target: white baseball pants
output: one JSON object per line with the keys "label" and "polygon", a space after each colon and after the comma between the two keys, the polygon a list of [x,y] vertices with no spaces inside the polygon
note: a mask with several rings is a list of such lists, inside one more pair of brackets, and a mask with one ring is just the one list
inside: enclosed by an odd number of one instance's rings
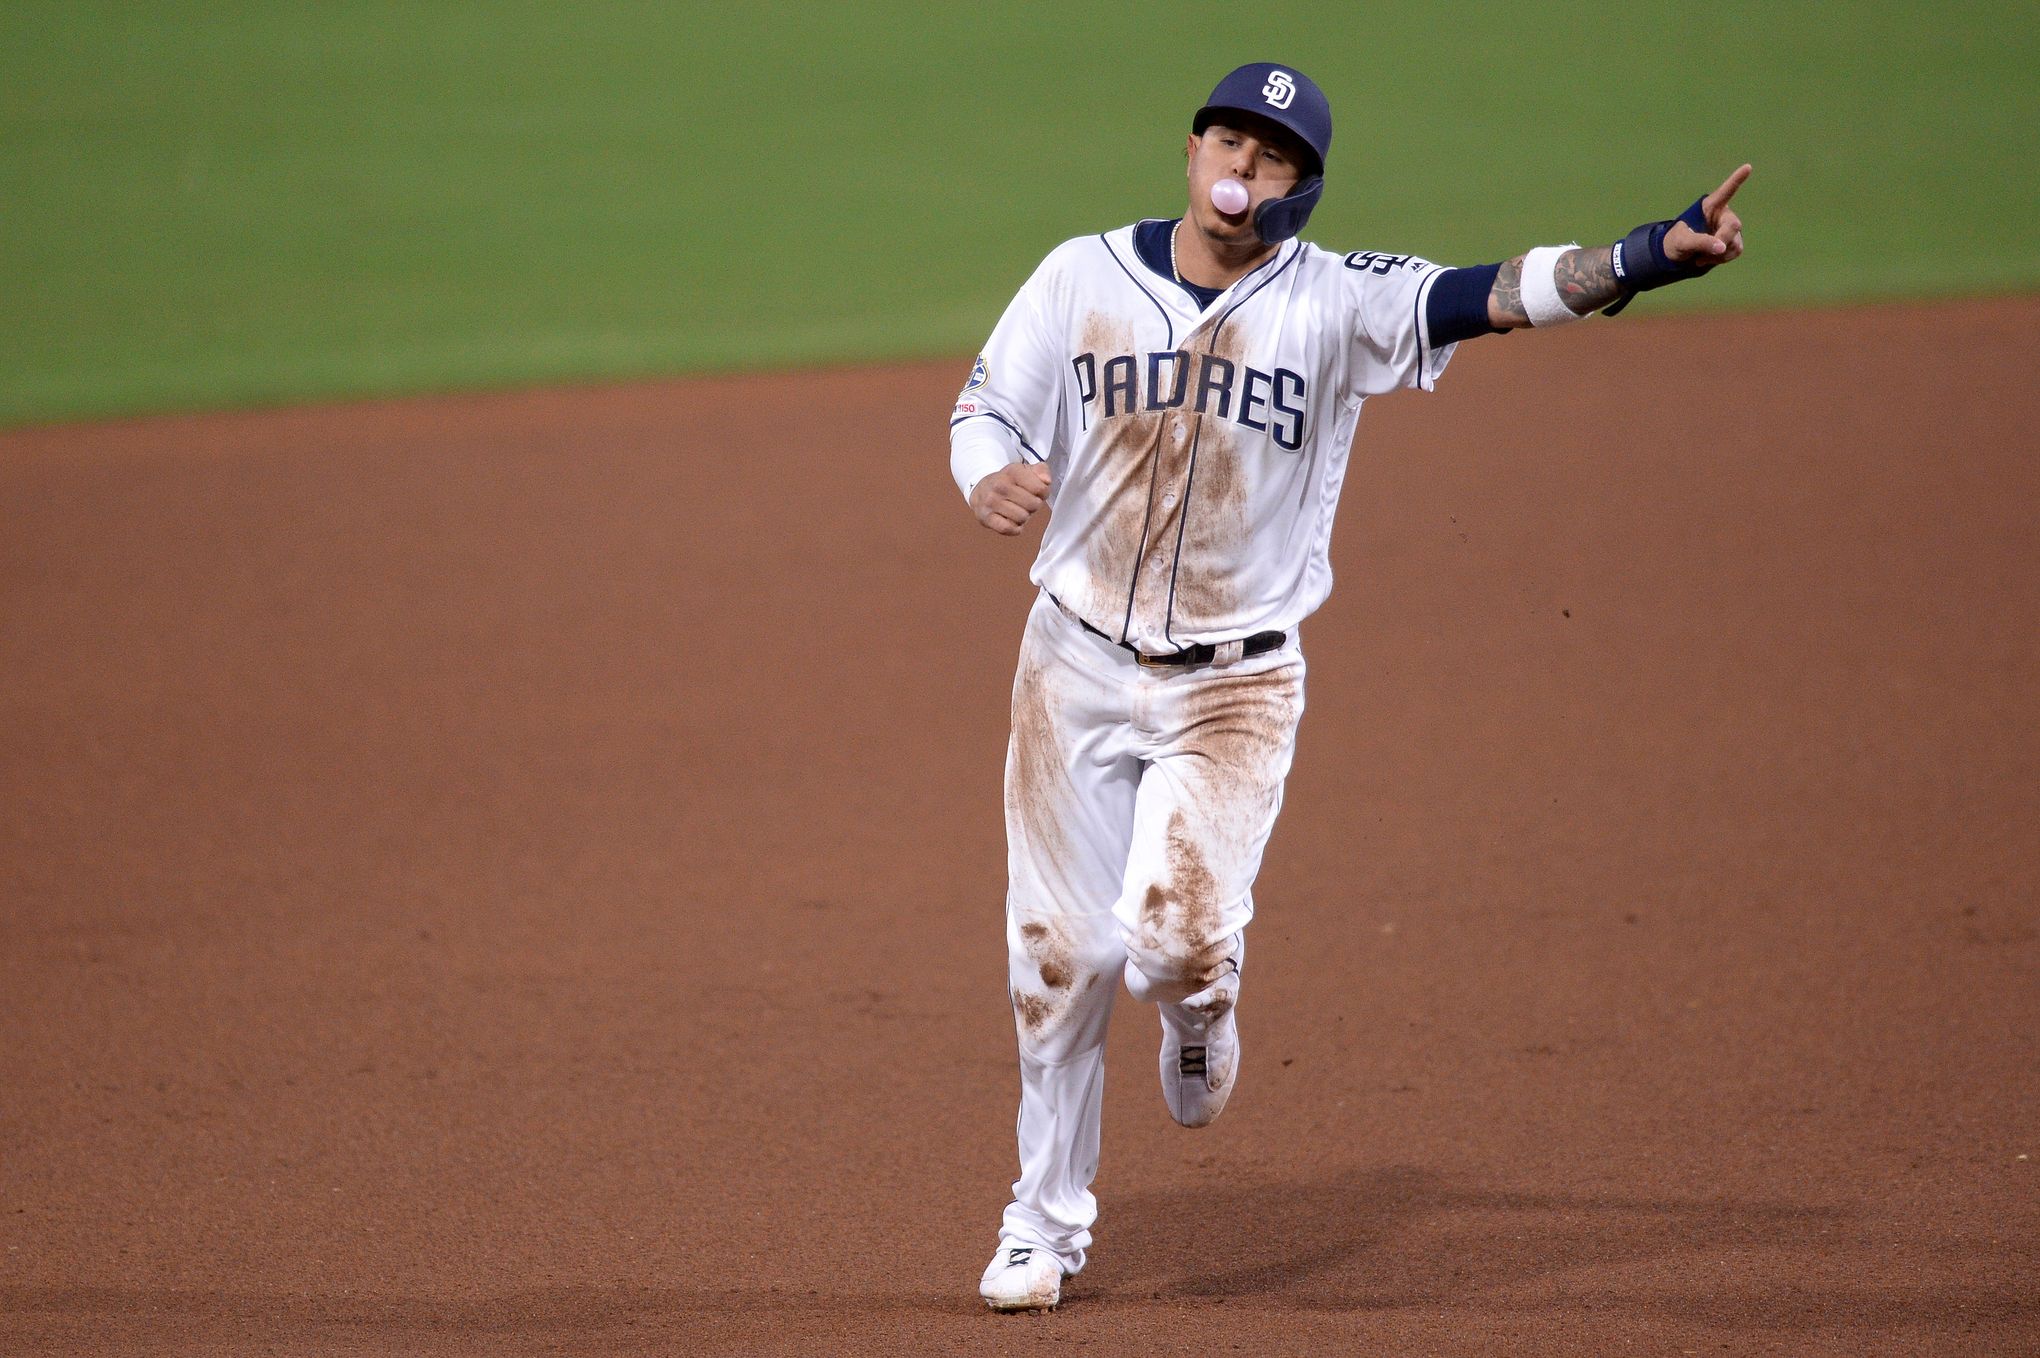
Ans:
{"label": "white baseball pants", "polygon": [[1051,1251],[1071,1274],[1082,1268],[1095,1219],[1105,1036],[1120,978],[1137,1001],[1182,1002],[1236,972],[1252,910],[1251,888],[1279,810],[1304,702],[1305,663],[1295,636],[1263,655],[1203,666],[1142,667],[1130,652],[1086,631],[1044,592],[1029,613],[1014,688],[1004,799],[1010,859],[1006,938],[1022,1080],[1018,1133],[1021,1172],[1002,1223],[1002,1241]]}

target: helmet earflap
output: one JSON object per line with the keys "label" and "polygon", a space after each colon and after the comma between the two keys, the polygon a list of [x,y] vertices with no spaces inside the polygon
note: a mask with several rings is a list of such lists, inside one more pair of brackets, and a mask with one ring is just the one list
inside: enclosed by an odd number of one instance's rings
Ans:
{"label": "helmet earflap", "polygon": [[1254,229],[1261,239],[1270,244],[1278,244],[1299,235],[1322,195],[1324,184],[1323,175],[1311,175],[1300,182],[1291,193],[1281,198],[1264,201],[1254,212]]}

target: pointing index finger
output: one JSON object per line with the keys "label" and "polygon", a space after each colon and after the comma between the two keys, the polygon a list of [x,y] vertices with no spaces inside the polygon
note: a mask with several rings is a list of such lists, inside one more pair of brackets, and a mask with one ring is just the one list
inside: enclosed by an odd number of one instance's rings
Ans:
{"label": "pointing index finger", "polygon": [[1703,208],[1710,216],[1725,206],[1751,174],[1752,166],[1746,163],[1736,170],[1714,191],[1707,195],[1703,203]]}

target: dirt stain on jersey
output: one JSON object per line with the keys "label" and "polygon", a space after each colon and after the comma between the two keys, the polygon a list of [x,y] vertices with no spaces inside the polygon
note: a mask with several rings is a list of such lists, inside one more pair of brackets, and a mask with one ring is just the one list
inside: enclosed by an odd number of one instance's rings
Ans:
{"label": "dirt stain on jersey", "polygon": [[1048,1023],[1054,1011],[1053,1006],[1041,996],[1016,991],[1013,995],[1014,1010],[1026,1032],[1031,1035],[1038,1034]]}
{"label": "dirt stain on jersey", "polygon": [[1190,756],[1187,792],[1194,805],[1194,818],[1181,807],[1172,812],[1165,826],[1161,879],[1145,888],[1139,913],[1141,943],[1177,960],[1185,977],[1203,987],[1220,978],[1230,953],[1231,935],[1225,931],[1225,911],[1251,884],[1249,857],[1274,819],[1303,702],[1301,665],[1287,664],[1242,676],[1213,673],[1185,676],[1181,747]]}
{"label": "dirt stain on jersey", "polygon": [[1132,323],[1102,313],[1092,312],[1087,315],[1081,331],[1082,350],[1096,356],[1100,365],[1109,357],[1122,354],[1131,354],[1135,348]]}
{"label": "dirt stain on jersey", "polygon": [[1073,949],[1065,926],[1059,920],[1052,923],[1032,922],[1021,925],[1020,932],[1023,943],[1044,984],[1052,990],[1068,989],[1074,977]]}
{"label": "dirt stain on jersey", "polygon": [[1246,488],[1241,472],[1239,448],[1229,426],[1208,417],[1201,422],[1195,466],[1190,479],[1187,516],[1181,541],[1170,630],[1189,632],[1224,630],[1238,623],[1241,601],[1240,579],[1247,562]]}
{"label": "dirt stain on jersey", "polygon": [[1208,865],[1204,849],[1192,835],[1185,814],[1179,809],[1171,813],[1165,836],[1165,881],[1150,884],[1144,893],[1140,914],[1144,944],[1176,962],[1184,978],[1200,989],[1219,979],[1231,950],[1231,935],[1219,933],[1225,903],[1219,881]]}
{"label": "dirt stain on jersey", "polygon": [[1095,515],[1086,537],[1085,550],[1091,597],[1076,607],[1089,622],[1116,638],[1125,618],[1128,597],[1142,563],[1142,545],[1158,541],[1156,518],[1168,516],[1157,502],[1155,457],[1164,440],[1167,421],[1163,412],[1115,416],[1101,431],[1103,436],[1089,465],[1089,494]]}
{"label": "dirt stain on jersey", "polygon": [[1185,503],[1186,484],[1199,421],[1193,412],[1178,408],[1142,418],[1151,428],[1149,449],[1142,461],[1142,516],[1136,539],[1144,528],[1144,547],[1138,575],[1132,579],[1134,618],[1158,629],[1167,616]]}
{"label": "dirt stain on jersey", "polygon": [[[1183,374],[1183,404],[1159,410],[1147,409],[1148,392],[1141,388],[1134,411],[1104,417],[1101,403],[1094,408],[1096,445],[1084,468],[1093,517],[1085,545],[1090,597],[1066,601],[1095,626],[1116,636],[1130,608],[1137,622],[1170,632],[1219,630],[1235,619],[1240,609],[1239,579],[1248,546],[1247,491],[1232,403],[1244,398],[1238,379],[1225,399],[1229,410],[1198,413],[1196,403],[1207,354],[1226,361],[1236,375],[1244,373],[1247,336],[1244,327],[1233,326],[1218,334],[1208,324],[1185,339],[1177,370]],[[1093,312],[1081,328],[1085,349],[1096,356],[1101,374],[1108,357],[1132,353],[1132,327]]]}
{"label": "dirt stain on jersey", "polygon": [[1183,693],[1182,745],[1186,751],[1202,756],[1199,766],[1204,797],[1219,821],[1242,826],[1257,823],[1268,814],[1288,769],[1282,755],[1289,749],[1303,706],[1303,680],[1299,665],[1288,664],[1248,674],[1213,673]]}
{"label": "dirt stain on jersey", "polygon": [[1037,656],[1024,661],[1015,681],[1005,796],[1009,833],[1017,831],[1038,857],[1057,863],[1067,862],[1069,843],[1066,817],[1073,813],[1075,799],[1064,756],[1065,737],[1055,714],[1058,704],[1053,681]]}
{"label": "dirt stain on jersey", "polygon": [[[1240,580],[1248,555],[1247,487],[1240,463],[1242,441],[1232,420],[1211,412],[1193,418],[1196,452],[1194,466],[1186,466],[1182,509],[1186,512],[1171,607],[1171,631],[1191,632],[1221,630],[1236,622],[1241,603]],[[1236,374],[1244,374],[1246,366],[1246,332],[1243,326],[1229,326],[1215,341],[1208,330],[1193,337],[1193,347],[1231,363]],[[1241,388],[1235,384],[1232,401],[1241,400]]]}
{"label": "dirt stain on jersey", "polygon": [[1088,621],[1116,637],[1125,615],[1127,597],[1141,563],[1144,539],[1152,546],[1156,530],[1155,519],[1166,516],[1160,505],[1150,506],[1156,451],[1163,438],[1164,418],[1160,413],[1115,417],[1108,426],[1091,468],[1091,488],[1096,513],[1085,542],[1086,562],[1093,596],[1081,609]]}

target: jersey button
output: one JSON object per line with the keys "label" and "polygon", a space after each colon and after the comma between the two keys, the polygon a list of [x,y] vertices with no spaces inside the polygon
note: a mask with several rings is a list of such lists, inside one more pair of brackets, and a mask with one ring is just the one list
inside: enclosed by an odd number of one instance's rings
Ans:
{"label": "jersey button", "polygon": [[1177,502],[1177,495],[1173,492],[1169,492],[1163,496],[1162,503],[1165,508],[1173,508]]}

